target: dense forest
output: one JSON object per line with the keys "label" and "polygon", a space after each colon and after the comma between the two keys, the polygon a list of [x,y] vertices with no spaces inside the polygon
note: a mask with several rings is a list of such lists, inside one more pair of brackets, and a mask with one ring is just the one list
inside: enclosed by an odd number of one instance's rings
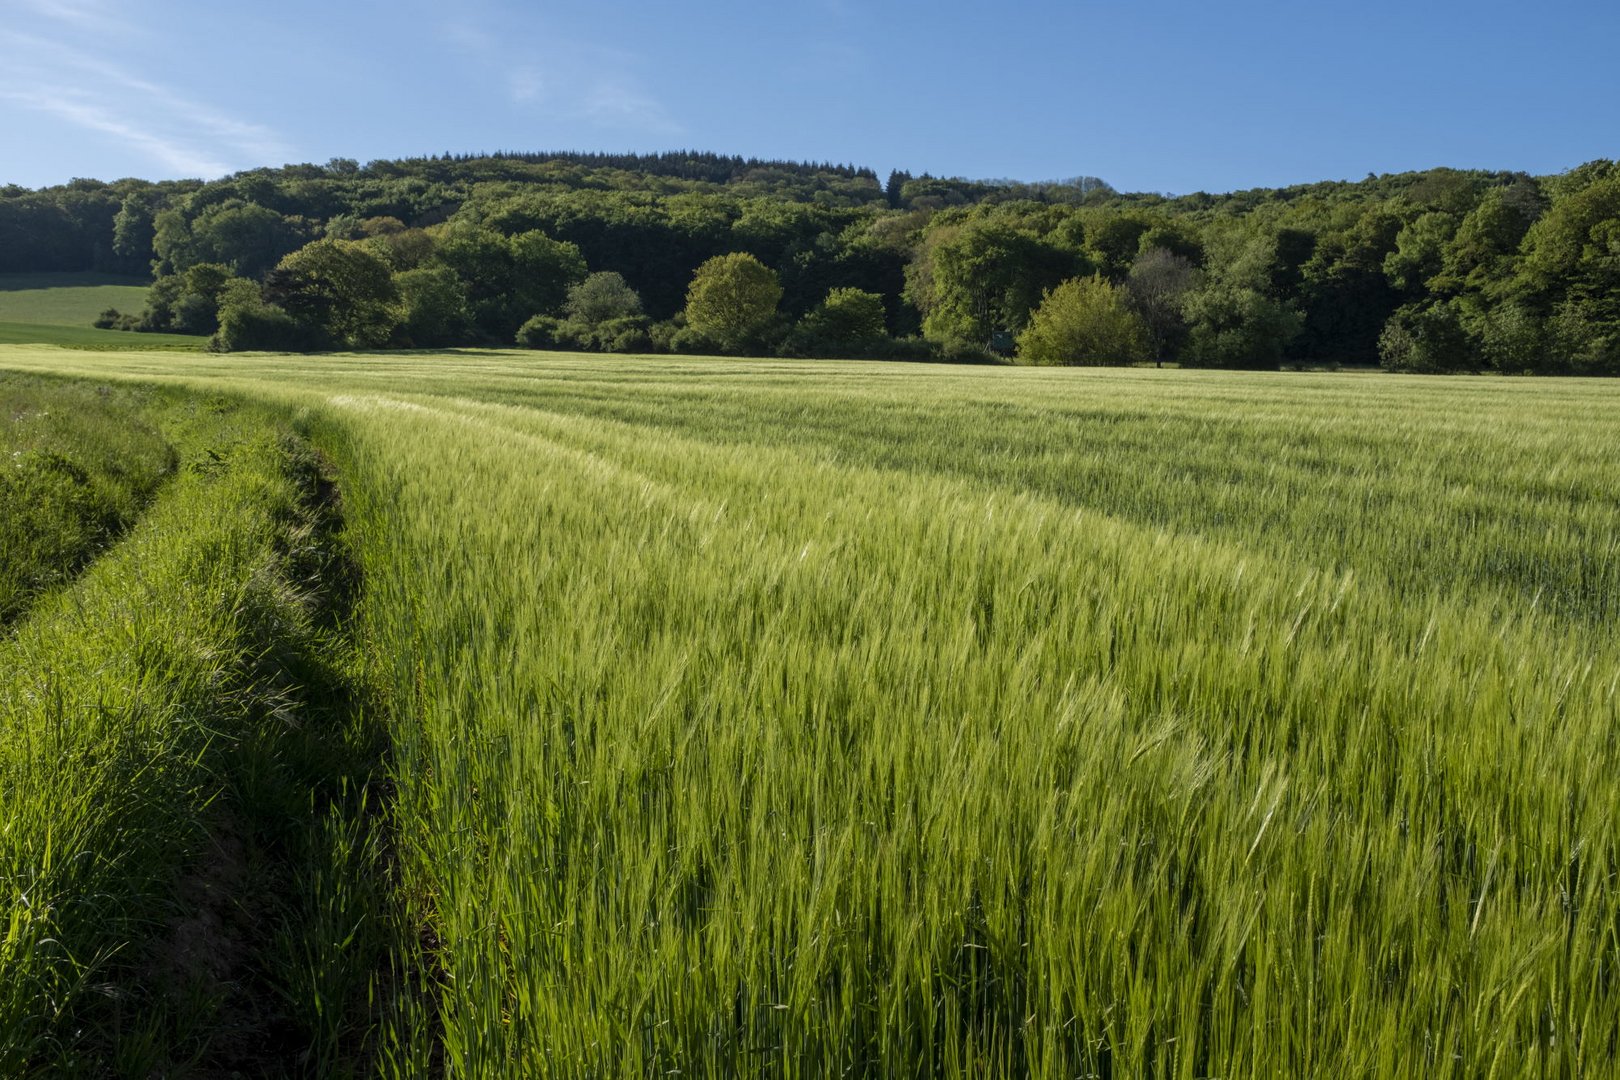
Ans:
{"label": "dense forest", "polygon": [[1000,353],[1039,363],[1177,362],[1185,366],[1256,368],[1381,364],[1390,370],[1620,374],[1620,162],[1598,160],[1556,176],[1443,169],[1220,195],[1125,194],[1092,177],[1036,184],[891,174],[884,183],[871,169],[685,153],[642,155],[500,153],[256,169],[211,182],[79,181],[48,189],[0,188],[0,273],[95,271],[154,275],[146,310],[104,313],[103,326],[212,335],[217,349],[423,348],[473,344],[608,350],[977,359]]}

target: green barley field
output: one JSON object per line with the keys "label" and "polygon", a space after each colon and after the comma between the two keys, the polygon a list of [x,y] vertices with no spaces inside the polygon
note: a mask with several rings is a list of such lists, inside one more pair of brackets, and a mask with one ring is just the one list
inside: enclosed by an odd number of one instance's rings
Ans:
{"label": "green barley field", "polygon": [[1596,1077],[1620,1072],[1620,384],[1603,381],[1002,368],[482,352],[316,357],[98,352],[0,347],[0,435],[13,462],[35,453],[51,407],[92,411],[150,461],[120,523],[68,572],[45,566],[0,641],[0,1069],[12,1074],[681,1077]]}

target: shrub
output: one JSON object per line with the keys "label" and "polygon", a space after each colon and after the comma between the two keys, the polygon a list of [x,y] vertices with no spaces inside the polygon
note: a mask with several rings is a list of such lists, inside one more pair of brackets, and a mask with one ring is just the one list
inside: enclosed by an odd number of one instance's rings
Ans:
{"label": "shrub", "polygon": [[517,344],[524,348],[600,352],[649,352],[653,344],[647,319],[641,316],[617,318],[593,325],[574,319],[560,319],[553,316],[537,315],[525,322],[516,335]]}
{"label": "shrub", "polygon": [[282,308],[265,302],[258,286],[247,279],[235,279],[225,291],[220,306],[220,326],[209,342],[210,351],[227,352],[249,350],[288,351],[307,351],[318,346],[311,333]]}
{"label": "shrub", "polygon": [[642,315],[642,300],[619,273],[613,272],[599,272],[590,275],[581,283],[570,288],[563,309],[569,319],[591,326]]}
{"label": "shrub", "polygon": [[516,343],[521,347],[533,349],[554,349],[568,347],[560,344],[559,339],[563,324],[561,320],[553,316],[536,315],[525,322],[519,329],[516,336]]}
{"label": "shrub", "polygon": [[658,352],[675,352],[674,340],[683,328],[678,315],[676,319],[658,322],[651,325],[648,332],[651,351]]}
{"label": "shrub", "polygon": [[838,288],[832,290],[823,302],[805,316],[786,338],[781,350],[785,356],[855,357],[870,356],[881,351],[887,336],[884,305],[881,295],[854,288]]}
{"label": "shrub", "polygon": [[1070,279],[1047,292],[1039,308],[1033,314],[1029,325],[1018,337],[1018,359],[1027,363],[1050,365],[1126,365],[1152,358],[1146,324],[1130,307],[1125,293],[1100,277]]}

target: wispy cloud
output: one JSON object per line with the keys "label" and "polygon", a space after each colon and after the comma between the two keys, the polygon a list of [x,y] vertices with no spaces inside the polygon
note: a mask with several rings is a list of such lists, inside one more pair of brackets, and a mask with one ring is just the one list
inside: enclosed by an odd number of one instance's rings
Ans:
{"label": "wispy cloud", "polygon": [[118,21],[104,0],[13,0],[22,8],[47,18],[83,27],[103,27]]}
{"label": "wispy cloud", "polygon": [[539,71],[531,66],[521,66],[509,71],[507,78],[508,89],[512,101],[519,104],[538,100],[543,96],[546,88],[546,81]]}
{"label": "wispy cloud", "polygon": [[549,38],[543,67],[534,61],[534,28],[501,27],[498,17],[480,16],[463,11],[455,21],[443,25],[443,36],[476,65],[500,77],[509,103],[549,113],[561,119],[586,122],[605,128],[673,135],[683,130],[664,105],[649,91],[635,71],[641,66],[636,57],[620,50]]}
{"label": "wispy cloud", "polygon": [[[0,29],[0,100],[52,116],[82,130],[115,139],[174,173],[205,177],[221,175],[237,169],[285,160],[287,146],[270,128],[231,116],[219,109],[101,58],[96,52],[66,42],[42,27],[39,34]],[[102,0],[19,0],[27,7],[61,21],[107,28]]]}
{"label": "wispy cloud", "polygon": [[606,75],[595,78],[580,103],[584,115],[606,126],[631,127],[655,133],[672,135],[680,133],[681,129],[661,103],[641,90],[634,80],[620,76]]}
{"label": "wispy cloud", "polygon": [[32,92],[0,90],[0,98],[59,118],[87,130],[111,136],[143,153],[172,172],[187,176],[212,177],[232,171],[230,166],[223,161],[158,132],[131,125],[96,103],[73,99],[58,92]]}

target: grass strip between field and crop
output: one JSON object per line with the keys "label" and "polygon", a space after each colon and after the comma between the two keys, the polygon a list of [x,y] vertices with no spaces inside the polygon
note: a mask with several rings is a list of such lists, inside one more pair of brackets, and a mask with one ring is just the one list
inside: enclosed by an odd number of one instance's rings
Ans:
{"label": "grass strip between field and crop", "polygon": [[150,409],[180,455],[177,474],[138,526],[71,586],[46,595],[0,644],[0,899],[6,914],[0,937],[0,1074],[154,1075],[302,1070],[314,1075],[362,1074],[376,1023],[363,1018],[386,1000],[387,874],[381,862],[380,795],[370,782],[386,748],[361,692],[346,623],[357,583],[343,549],[341,504],[323,460],[271,414],[232,401],[166,393]]}

